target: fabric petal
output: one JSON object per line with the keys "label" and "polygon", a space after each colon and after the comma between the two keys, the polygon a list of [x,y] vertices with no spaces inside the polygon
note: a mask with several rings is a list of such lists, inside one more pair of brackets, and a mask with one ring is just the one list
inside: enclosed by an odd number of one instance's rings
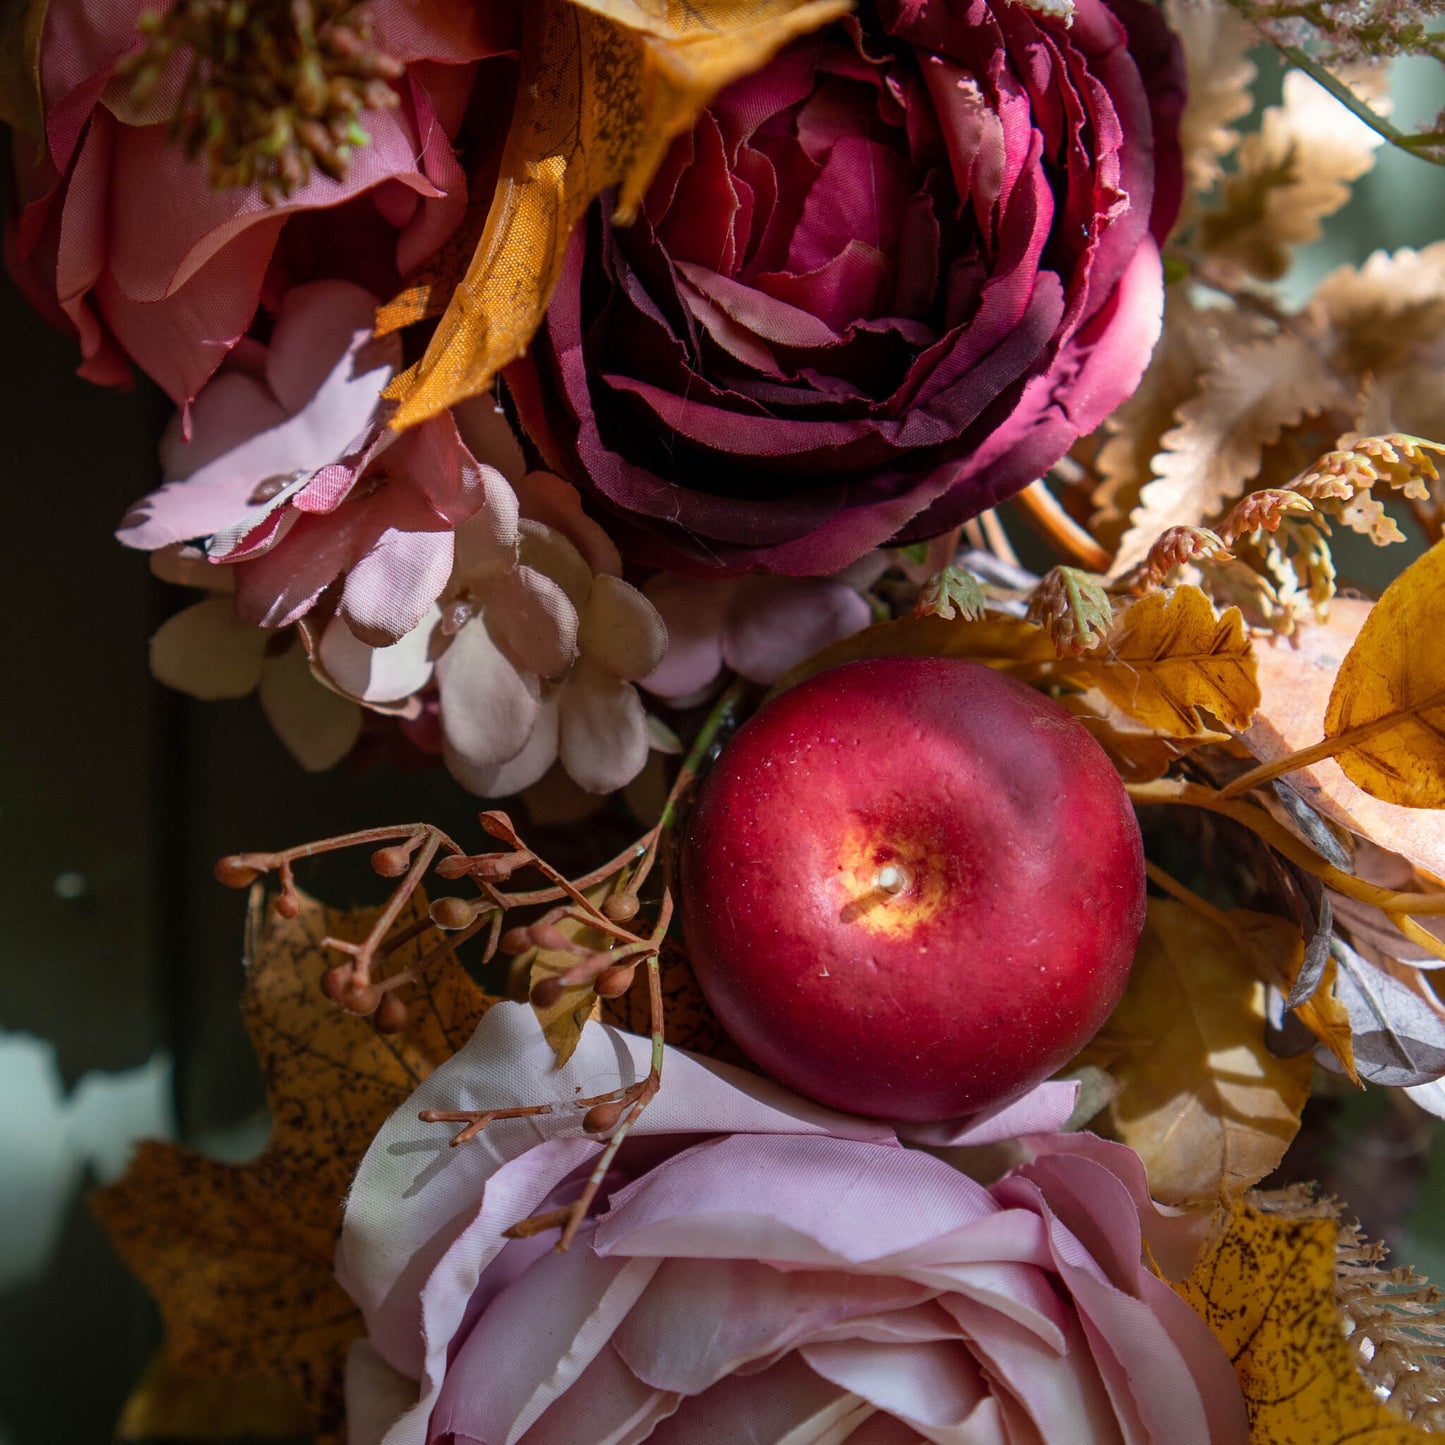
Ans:
{"label": "fabric petal", "polygon": [[638,776],[646,762],[649,749],[645,711],[633,685],[616,678],[584,657],[567,677],[561,691],[559,757],[568,774],[587,791],[600,794],[614,791]]}
{"label": "fabric petal", "polygon": [[274,634],[238,619],[230,597],[213,597],[195,604],[167,619],[151,639],[149,656],[152,675],[160,682],[196,698],[210,700],[241,697],[252,691],[260,681],[265,650]]}
{"label": "fabric petal", "polygon": [[441,722],[446,745],[472,768],[491,768],[519,754],[528,741],[540,707],[540,685],[534,676],[520,673],[497,647],[485,627],[474,621],[463,627],[437,661],[435,671],[441,699]]}
{"label": "fabric petal", "polygon": [[383,703],[400,701],[421,690],[430,680],[433,670],[429,652],[432,635],[440,620],[440,609],[434,607],[412,631],[390,646],[375,648],[359,640],[340,616],[333,618],[323,633],[318,649],[320,663],[334,682],[346,692],[365,702]]}
{"label": "fabric petal", "polygon": [[590,661],[618,678],[635,681],[650,674],[660,665],[667,647],[667,629],[658,611],[643,594],[619,578],[604,574],[595,578],[580,618],[578,646]]}
{"label": "fabric petal", "polygon": [[813,653],[868,626],[873,619],[867,603],[852,587],[827,579],[811,579],[752,577],[740,580],[731,598],[722,637],[722,655],[728,666],[749,680],[770,686]]}
{"label": "fabric petal", "polygon": [[266,717],[282,742],[307,772],[321,772],[335,765],[352,749],[360,735],[362,720],[361,709],[354,703],[336,694],[316,679],[303,649],[295,644],[279,657],[267,660],[257,692]]}
{"label": "fabric petal", "polygon": [[493,640],[519,670],[545,678],[557,677],[569,668],[578,654],[578,616],[566,592],[553,579],[525,564],[513,568],[488,595],[484,614],[485,624]]}

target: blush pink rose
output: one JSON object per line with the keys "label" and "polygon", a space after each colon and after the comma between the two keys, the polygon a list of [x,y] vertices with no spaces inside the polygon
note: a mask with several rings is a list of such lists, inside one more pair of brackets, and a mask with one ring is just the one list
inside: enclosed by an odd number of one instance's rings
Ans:
{"label": "blush pink rose", "polygon": [[[986,1188],[931,1154],[902,1147],[889,1127],[827,1111],[752,1076],[669,1049],[661,1092],[623,1146],[597,1212],[564,1255],[549,1236],[507,1240],[508,1225],[574,1197],[602,1148],[566,1103],[638,1077],[648,1068],[648,1041],[590,1025],[573,1060],[561,1072],[525,1006],[497,1004],[462,1051],[430,1077],[382,1129],[364,1159],[348,1200],[337,1274],[364,1312],[369,1337],[352,1348],[346,1388],[351,1445],[701,1445],[750,1441],[896,1445],[924,1441],[979,1445],[1246,1445],[1249,1429],[1231,1363],[1201,1320],[1141,1261],[1145,1243],[1166,1268],[1188,1269],[1190,1221],[1166,1217],[1149,1202],[1137,1155],[1089,1136],[1040,1134],[1025,1141],[1029,1161]],[[1050,1084],[960,1137],[981,1143],[1060,1126],[1074,1096],[1069,1085]],[[420,1109],[495,1108],[552,1100],[556,1114],[493,1123],[474,1143],[450,1149],[447,1127],[418,1121]]]}
{"label": "blush pink rose", "polygon": [[375,47],[405,66],[396,108],[364,111],[360,118],[371,142],[355,150],[344,181],[317,174],[285,200],[269,206],[256,188],[215,191],[209,188],[205,164],[169,141],[165,86],[148,106],[136,107],[117,63],[142,45],[136,26],[147,0],[51,0],[40,51],[40,78],[46,121],[43,144],[17,133],[15,147],[19,212],[7,238],[7,263],[28,299],[52,322],[78,334],[82,376],[108,385],[126,381],[131,361],[155,379],[177,404],[187,404],[251,324],[283,232],[312,213],[346,208],[347,226],[332,237],[331,265],[350,275],[357,253],[384,247],[380,269],[403,274],[433,252],[460,221],[466,204],[466,178],[451,147],[469,103],[476,61],[509,47],[513,12],[507,4],[448,4],[443,0],[377,0],[371,7]]}

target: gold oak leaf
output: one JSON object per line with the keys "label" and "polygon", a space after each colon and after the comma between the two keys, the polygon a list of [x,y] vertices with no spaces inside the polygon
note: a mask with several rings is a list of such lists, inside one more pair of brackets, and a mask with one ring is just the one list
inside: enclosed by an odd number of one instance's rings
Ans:
{"label": "gold oak leaf", "polygon": [[1274,1169],[1297,1131],[1299,1115],[1309,1095],[1312,1067],[1309,1056],[1281,1060],[1270,1053],[1265,1041],[1265,985],[1257,978],[1230,928],[1174,901],[1151,899],[1139,951],[1125,995],[1099,1034],[1077,1061],[1105,1067],[1119,1085],[1105,1116],[1113,1133],[1142,1156],[1153,1196],[1167,1203],[1193,1203],[1238,1195]]}
{"label": "gold oak leaf", "polygon": [[[1381,138],[1302,71],[1290,71],[1284,79],[1282,104],[1266,109],[1258,131],[1246,137],[1239,150],[1237,169],[1223,183],[1219,205],[1201,216],[1198,238],[1211,260],[1267,280],[1279,279],[1289,266],[1290,248],[1319,239],[1321,219],[1337,211],[1350,198],[1350,184],[1370,169]],[[1378,99],[1383,80],[1381,73],[1355,72],[1345,77],[1361,95]]]}
{"label": "gold oak leaf", "polygon": [[1232,608],[1217,617],[1208,598],[1197,587],[1181,586],[1168,593],[1153,593],[1124,610],[1104,643],[1081,657],[1060,662],[1061,675],[1096,686],[1122,711],[1159,733],[1186,738],[1208,730],[1199,709],[1206,709],[1229,728],[1246,728],[1260,700],[1252,648],[1239,610]]}
{"label": "gold oak leaf", "polygon": [[[1291,640],[1268,637],[1254,639],[1262,701],[1253,723],[1241,740],[1260,761],[1269,762],[1317,743],[1323,734],[1327,701],[1342,662],[1371,612],[1372,604],[1359,599],[1336,598],[1326,622],[1300,624]],[[1352,783],[1334,758],[1323,758],[1288,775],[1288,784],[1316,811],[1387,850],[1399,854],[1440,880],[1445,880],[1445,814],[1403,807],[1375,798]]]}
{"label": "gold oak leaf", "polygon": [[[95,1194],[92,1205],[126,1264],[156,1296],[165,1327],[167,1363],[180,1372],[214,1377],[267,1376],[288,1382],[310,1409],[326,1439],[337,1439],[343,1362],[349,1344],[364,1333],[359,1312],[333,1278],[332,1259],[350,1176],[383,1121],[429,1073],[467,1041],[489,1002],[449,953],[428,968],[421,982],[406,989],[410,1021],[401,1033],[383,1037],[367,1021],[340,1012],[321,993],[320,979],[340,956],[320,945],[326,935],[361,940],[377,913],[337,911],[303,895],[299,915],[290,921],[264,905],[259,886],[253,892],[242,1010],[262,1071],[274,1122],[266,1150],[247,1165],[221,1163],[168,1144],[144,1143],[121,1180]],[[425,934],[391,955],[397,969],[418,962],[429,936]],[[400,929],[425,916],[426,901],[417,894],[396,921]]]}
{"label": "gold oak leaf", "polygon": [[1375,1397],[1356,1365],[1356,1350],[1347,1337],[1336,1295],[1336,1226],[1332,1220],[1279,1218],[1239,1201],[1232,1206],[1221,1231],[1189,1277],[1175,1288],[1208,1325],[1233,1362],[1249,1414],[1252,1445],[1424,1445],[1435,1437],[1397,1417]]}
{"label": "gold oak leaf", "polygon": [[1325,737],[1346,745],[1334,754],[1347,778],[1372,795],[1395,804],[1418,808],[1445,808],[1445,650],[1441,637],[1441,619],[1445,617],[1445,542],[1437,543],[1390,584],[1366,619],[1336,676],[1325,716]]}
{"label": "gold oak leaf", "polygon": [[43,105],[39,72],[40,44],[49,0],[0,0],[0,119],[14,128],[37,138],[42,137],[44,128]]}
{"label": "gold oak leaf", "polygon": [[789,41],[847,13],[851,0],[536,0],[523,7],[522,55],[516,102],[495,192],[478,247],[418,367],[398,378],[390,393],[401,403],[392,425],[409,427],[486,388],[503,365],[524,354],[558,278],[571,233],[596,195],[615,184],[617,220],[630,220],[671,141],[689,129],[701,108],[727,83],[756,69]]}
{"label": "gold oak leaf", "polygon": [[1156,538],[1171,526],[1208,524],[1259,475],[1265,450],[1305,417],[1345,403],[1346,392],[1317,350],[1292,334],[1284,334],[1223,348],[1200,379],[1196,391],[1177,408],[1178,423],[1164,434],[1151,464],[1155,478],[1142,486],[1112,569],[1116,576],[1143,561]]}

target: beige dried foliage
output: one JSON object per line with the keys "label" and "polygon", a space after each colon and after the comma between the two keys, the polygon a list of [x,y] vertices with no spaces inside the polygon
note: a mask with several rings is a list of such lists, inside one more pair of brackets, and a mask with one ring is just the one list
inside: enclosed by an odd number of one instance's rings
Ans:
{"label": "beige dried foliage", "polygon": [[1247,115],[1252,107],[1251,87],[1257,71],[1248,53],[1258,42],[1258,32],[1228,5],[1210,0],[1167,0],[1164,9],[1168,23],[1181,42],[1186,66],[1188,100],[1179,126],[1188,188],[1202,195],[1213,189],[1224,173],[1220,161],[1239,145],[1240,133],[1231,123]]}
{"label": "beige dried foliage", "polygon": [[1170,527],[1207,525],[1260,474],[1264,451],[1305,418],[1345,404],[1346,390],[1316,349],[1291,332],[1266,339],[1224,348],[1201,379],[1198,391],[1178,408],[1178,424],[1165,433],[1151,465],[1156,478],[1144,485],[1115,559],[1112,574],[1117,576],[1144,561],[1157,538]]}
{"label": "beige dried foliage", "polygon": [[1191,303],[1183,286],[1168,287],[1162,335],[1147,370],[1134,394],[1119,407],[1104,424],[1105,440],[1093,463],[1101,480],[1093,496],[1096,511],[1089,525],[1106,548],[1116,547],[1128,528],[1130,511],[1139,503],[1141,491],[1152,478],[1151,462],[1159,451],[1164,434],[1176,424],[1177,409],[1196,395],[1201,377],[1226,349],[1260,337],[1259,322],[1240,310],[1200,308]]}
{"label": "beige dried foliage", "polygon": [[[1349,200],[1351,184],[1370,169],[1381,138],[1303,72],[1292,71],[1285,76],[1282,104],[1266,109],[1259,130],[1246,137],[1239,150],[1237,166],[1221,186],[1219,204],[1200,216],[1197,239],[1213,263],[1267,280],[1279,279],[1289,266],[1291,248],[1319,239],[1322,219],[1340,209]],[[1378,109],[1384,108],[1383,71],[1353,72],[1342,77]]]}

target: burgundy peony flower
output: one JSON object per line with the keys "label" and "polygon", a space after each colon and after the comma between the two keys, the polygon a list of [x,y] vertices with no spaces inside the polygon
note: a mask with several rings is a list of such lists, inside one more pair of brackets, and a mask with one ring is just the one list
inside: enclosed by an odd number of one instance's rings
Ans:
{"label": "burgundy peony flower", "polygon": [[174,66],[152,96],[138,99],[121,63],[143,44],[136,24],[148,7],[142,0],[53,0],[46,14],[38,64],[47,125],[42,143],[20,134],[15,137],[18,213],[6,237],[6,263],[29,300],[50,322],[79,336],[84,377],[107,385],[125,382],[132,361],[154,378],[178,404],[188,403],[252,323],[264,286],[271,302],[293,281],[341,276],[384,290],[435,250],[457,225],[466,207],[466,178],[451,147],[469,103],[476,60],[504,51],[511,42],[511,7],[451,5],[441,0],[378,0],[369,8],[377,50],[402,67],[392,108],[365,109],[359,117],[369,141],[355,150],[342,180],[316,172],[287,198],[270,204],[257,187],[212,190],[205,163],[168,139],[181,72]]}
{"label": "burgundy peony flower", "polygon": [[757,568],[807,576],[834,571],[877,544],[936,535],[1029,484],[1133,390],[1158,334],[1162,303],[1159,244],[1177,212],[1181,175],[1176,132],[1183,87],[1176,46],[1153,10],[1135,0],[1079,0],[1070,19],[1004,0],[881,0],[876,9],[794,44],[759,72],[726,89],[668,155],[633,226],[615,227],[599,209],[577,236],[534,352],[508,374],[524,424],[553,465],[586,490],[633,558],[697,574]]}

